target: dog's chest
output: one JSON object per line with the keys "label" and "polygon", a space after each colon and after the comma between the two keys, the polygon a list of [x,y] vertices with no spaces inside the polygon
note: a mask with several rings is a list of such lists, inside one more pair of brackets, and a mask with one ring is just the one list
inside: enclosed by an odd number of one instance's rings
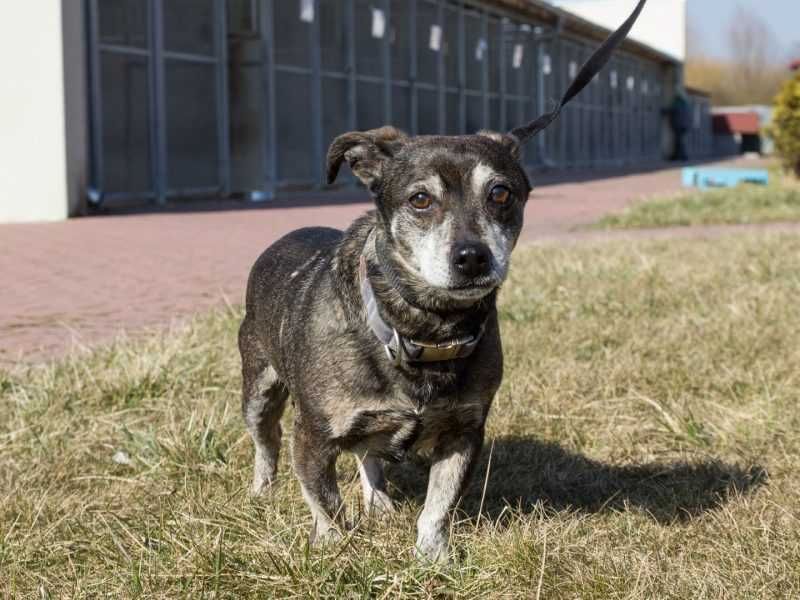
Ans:
{"label": "dog's chest", "polygon": [[423,406],[416,406],[409,398],[401,397],[365,403],[349,412],[346,418],[338,419],[331,423],[334,428],[334,436],[345,449],[361,452],[389,460],[400,461],[409,454],[428,454],[436,448],[437,442],[444,435],[451,436],[481,426],[485,417],[485,405],[479,398],[453,396],[437,399]]}

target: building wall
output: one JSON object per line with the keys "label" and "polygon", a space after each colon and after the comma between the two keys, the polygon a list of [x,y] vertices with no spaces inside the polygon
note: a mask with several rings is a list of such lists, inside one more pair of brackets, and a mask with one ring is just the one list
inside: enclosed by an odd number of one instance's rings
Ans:
{"label": "building wall", "polygon": [[[648,3],[631,32],[630,37],[656,49],[680,61],[684,61],[686,56],[686,40],[687,0],[656,0]],[[583,18],[613,30],[626,19],[635,5],[635,0],[550,0],[553,4]]]}
{"label": "building wall", "polygon": [[[775,152],[774,145],[774,140],[764,132],[772,123],[774,107],[767,105],[745,105],[741,106],[715,106],[712,113],[716,114],[754,113],[758,115],[759,123],[759,127],[761,131],[760,138],[760,151],[762,155],[771,155]],[[721,147],[721,151],[727,154],[736,153],[742,140],[726,139],[727,136],[721,134],[719,141]]]}
{"label": "building wall", "polygon": [[3,74],[0,81],[0,222],[40,221],[65,219],[68,214],[64,88],[64,72],[62,36],[61,0],[38,0],[34,2],[0,2],[0,62]]}
{"label": "building wall", "polygon": [[[538,43],[536,18],[503,20],[500,13],[462,9],[458,2],[390,0],[314,0],[316,16],[306,23],[297,14],[295,2],[229,0],[229,6],[274,7],[274,42],[262,45],[266,32],[247,38],[253,52],[239,56],[245,65],[234,76],[219,98],[231,101],[230,130],[258,133],[249,145],[234,135],[231,146],[235,191],[257,190],[266,181],[267,191],[294,183],[314,185],[320,181],[325,144],[344,129],[373,127],[390,121],[414,133],[468,133],[480,128],[505,129],[536,116],[564,91],[577,65],[596,47],[596,42],[564,38]],[[4,75],[0,86],[0,222],[56,220],[84,212],[90,147],[84,2],[77,0],[38,0],[34,2],[0,2],[0,48]],[[571,167],[629,163],[655,157],[663,137],[656,122],[659,106],[671,95],[672,67],[622,52],[539,142],[526,148],[525,166]],[[646,23],[682,23],[686,0],[662,0],[649,4],[635,37],[672,55],[682,55],[683,36],[671,31],[673,46],[662,47]],[[572,5],[566,8],[613,29],[629,12],[633,0],[593,0],[593,15]],[[235,102],[242,89],[262,90],[265,72],[271,85],[293,90],[284,112],[274,86],[268,98],[246,96],[245,108]],[[100,103],[108,102],[111,109],[142,104],[133,93],[109,80],[111,94],[101,93]],[[106,119],[138,134],[148,126],[134,119],[118,119],[115,110],[106,110]],[[382,6],[389,24],[376,38],[374,6]],[[124,145],[148,169],[152,161],[138,145]],[[142,58],[146,92],[153,83],[148,60]],[[246,107],[256,108],[257,118],[238,123]],[[190,168],[191,173],[216,173],[213,155],[209,168]],[[111,74],[135,77],[135,69],[108,69]],[[235,175],[246,161],[251,182]],[[192,131],[214,130],[213,124],[199,121]],[[432,51],[433,26],[440,27],[436,52]],[[203,155],[204,146],[191,144],[191,157]],[[96,105],[92,109],[95,127],[102,113]],[[273,71],[257,61],[269,55]],[[410,5],[416,6],[414,24],[408,19]],[[132,161],[125,158],[120,167],[130,170]],[[464,18],[463,39],[459,33],[459,18]],[[583,3],[578,0],[562,0],[560,5]],[[115,26],[129,27],[125,20],[116,19]],[[99,2],[110,10],[118,3]],[[171,88],[191,91],[191,86],[181,85]],[[172,137],[192,141],[187,133]],[[119,191],[141,192],[123,186]],[[139,6],[155,6],[153,0]]]}
{"label": "building wall", "polygon": [[[392,124],[412,134],[470,134],[482,129],[506,131],[548,111],[569,86],[580,66],[598,46],[598,40],[570,30],[561,31],[537,13],[507,12],[495,2],[448,0],[312,0],[301,5],[290,0],[227,0],[229,20],[220,22],[209,9],[189,24],[181,3],[139,2],[122,3],[99,0],[99,27],[90,44],[92,78],[99,93],[92,110],[95,161],[91,188],[109,207],[122,202],[187,197],[191,190],[223,189],[226,178],[231,193],[254,199],[267,198],[277,191],[321,186],[326,146],[340,133]],[[671,97],[676,67],[661,57],[627,48],[614,53],[609,65],[564,111],[556,123],[524,149],[523,164],[529,169],[627,165],[661,158],[663,116],[661,110]],[[179,85],[168,85],[184,57],[170,51],[188,31],[215,52],[203,57],[207,64],[222,62],[218,57],[227,53],[226,72],[214,85],[213,70],[193,68]],[[222,137],[209,138],[221,126],[230,133],[228,147]],[[177,188],[173,183],[180,165],[187,176]],[[212,43],[212,33],[218,28],[227,45]],[[218,158],[220,146],[230,154],[228,164]],[[212,0],[194,0],[198,6],[210,7]],[[151,161],[150,149],[163,147]]]}

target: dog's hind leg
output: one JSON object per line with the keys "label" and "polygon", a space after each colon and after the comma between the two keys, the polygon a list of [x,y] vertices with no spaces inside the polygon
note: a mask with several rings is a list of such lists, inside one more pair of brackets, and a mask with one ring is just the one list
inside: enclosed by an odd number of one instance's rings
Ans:
{"label": "dog's hind leg", "polygon": [[316,543],[337,539],[339,533],[334,526],[335,521],[341,526],[345,525],[344,511],[336,477],[336,462],[338,455],[338,450],[323,441],[324,437],[312,427],[305,427],[296,422],[293,437],[293,461],[295,472],[300,482],[302,494],[312,513],[313,521],[311,540]]}
{"label": "dog's hind leg", "polygon": [[243,387],[242,392],[242,412],[248,430],[254,442],[255,450],[254,472],[251,493],[259,496],[275,481],[278,463],[282,433],[280,421],[288,395],[288,390],[270,364],[259,342],[250,331],[250,322],[245,318],[239,333],[239,342],[242,359]]}
{"label": "dog's hind leg", "polygon": [[386,489],[386,482],[384,474],[383,465],[381,460],[365,453],[359,455],[359,471],[363,494],[364,504],[367,514],[374,512],[379,514],[394,512],[394,508]]}

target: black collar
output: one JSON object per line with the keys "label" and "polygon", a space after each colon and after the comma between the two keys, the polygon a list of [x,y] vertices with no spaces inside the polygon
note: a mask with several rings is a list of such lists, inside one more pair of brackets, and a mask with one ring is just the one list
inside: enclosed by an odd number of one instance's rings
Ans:
{"label": "black collar", "polygon": [[360,258],[358,273],[359,277],[361,297],[365,310],[367,324],[373,333],[384,346],[387,355],[394,364],[399,366],[402,362],[417,363],[446,361],[466,357],[471,355],[483,335],[485,328],[485,320],[481,324],[480,328],[477,334],[436,344],[420,342],[403,337],[383,320],[379,313],[377,300],[368,278],[366,257],[362,254]]}

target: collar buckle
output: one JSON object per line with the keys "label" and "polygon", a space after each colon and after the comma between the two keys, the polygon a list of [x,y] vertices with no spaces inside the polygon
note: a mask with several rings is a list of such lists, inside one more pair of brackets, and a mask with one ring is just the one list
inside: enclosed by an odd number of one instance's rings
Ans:
{"label": "collar buckle", "polygon": [[[394,327],[392,330],[393,334],[393,338],[391,342],[384,345],[385,352],[394,365],[399,367],[401,364],[404,357],[403,356],[405,350],[402,339],[402,338]],[[394,350],[392,347],[392,341],[394,344]]]}

